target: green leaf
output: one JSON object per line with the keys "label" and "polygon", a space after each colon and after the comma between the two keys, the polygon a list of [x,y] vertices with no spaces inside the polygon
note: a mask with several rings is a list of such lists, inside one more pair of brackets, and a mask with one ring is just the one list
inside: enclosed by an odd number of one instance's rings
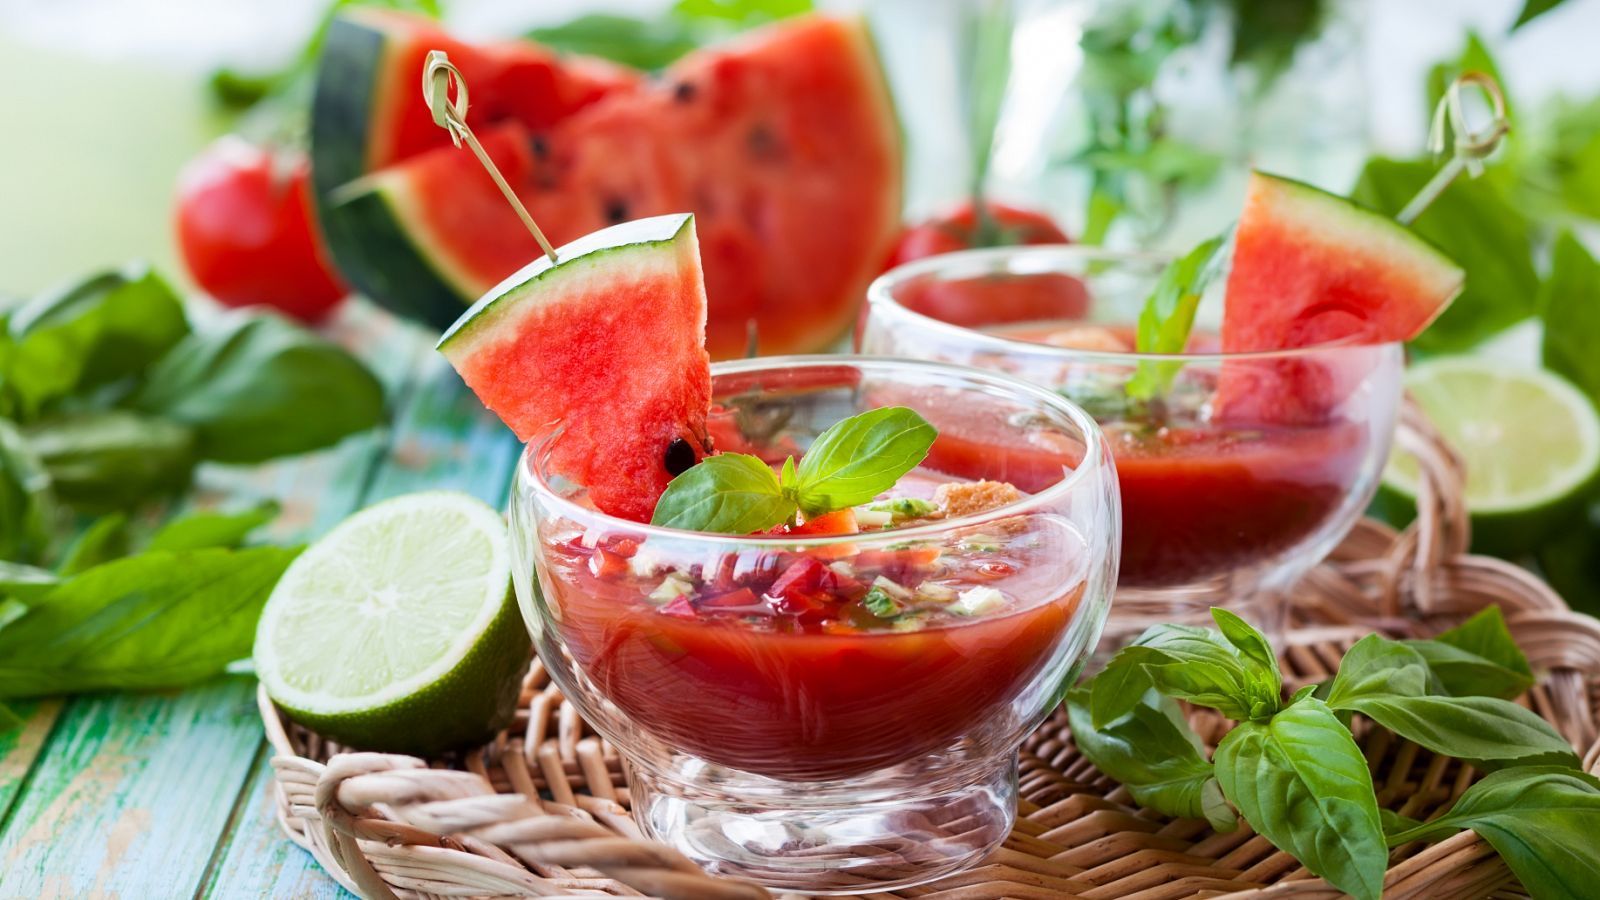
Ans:
{"label": "green leaf", "polygon": [[12,710],[4,704],[0,704],[0,735],[3,735],[13,730],[20,728],[25,725],[25,721]]}
{"label": "green leaf", "polygon": [[1529,663],[1511,635],[1499,607],[1491,605],[1458,627],[1440,634],[1434,640],[1415,640],[1403,642],[1422,654],[1443,692],[1457,696],[1493,696],[1509,699],[1519,696],[1534,685],[1534,677]]}
{"label": "green leaf", "polygon": [[1148,657],[1147,652],[1123,650],[1105,668],[1088,682],[1089,699],[1088,703],[1093,728],[1104,728],[1113,721],[1125,715],[1137,705],[1144,694],[1153,687],[1153,681],[1143,665],[1143,660]]}
{"label": "green leaf", "polygon": [[1210,612],[1224,638],[1237,649],[1258,681],[1275,695],[1281,694],[1282,678],[1277,656],[1263,634],[1243,619],[1230,611],[1213,607]]}
{"label": "green leaf", "polygon": [[1405,816],[1388,809],[1380,809],[1380,816],[1385,836],[1396,834],[1414,828],[1422,824],[1419,820]]}
{"label": "green leaf", "polygon": [[1372,634],[1357,642],[1344,656],[1325,702],[1334,710],[1345,709],[1347,701],[1366,696],[1398,696],[1419,697],[1427,694],[1430,674],[1426,659],[1412,647]]}
{"label": "green leaf", "polygon": [[651,521],[653,525],[692,531],[735,534],[747,534],[768,529],[790,518],[797,509],[794,500],[782,491],[778,478],[766,463],[754,456],[735,453],[722,453],[708,457],[672,479],[656,505]]}
{"label": "green leaf", "polygon": [[1594,896],[1595,886],[1600,883],[1600,844],[1594,840],[1596,823],[1600,821],[1600,780],[1589,774],[1553,767],[1528,767],[1492,773],[1466,791],[1449,813],[1425,824],[1391,833],[1387,841],[1392,847],[1418,840],[1432,841],[1447,837],[1462,828],[1471,828],[1498,852],[1528,893],[1539,900],[1583,900]]}
{"label": "green leaf", "polygon": [[299,550],[264,547],[245,550],[209,549],[183,553],[151,552],[100,565],[68,580],[33,604],[27,613],[0,631],[0,698],[28,697],[104,689],[153,689],[185,685],[218,674],[229,662],[249,655],[259,613],[277,579]]}
{"label": "green leaf", "polygon": [[606,13],[589,13],[559,24],[531,29],[526,36],[535,41],[566,53],[596,56],[640,69],[653,70],[663,68],[699,46],[699,33],[690,21],[671,16],[649,19]]}
{"label": "green leaf", "polygon": [[672,9],[673,14],[683,18],[719,21],[741,27],[749,27],[808,12],[813,9],[813,0],[677,0]]}
{"label": "green leaf", "polygon": [[1333,708],[1361,713],[1399,736],[1441,754],[1460,759],[1484,770],[1523,765],[1578,765],[1578,758],[1564,738],[1546,721],[1524,707],[1496,697],[1404,696],[1390,694],[1352,695],[1330,703]]}
{"label": "green leaf", "polygon": [[[27,602],[50,591],[59,583],[60,579],[58,575],[50,570],[24,564],[0,560],[0,598],[4,598]],[[5,614],[0,614],[0,628],[9,621]]]}
{"label": "green leaf", "polygon": [[99,518],[77,536],[64,554],[58,569],[61,577],[69,577],[108,561],[125,556],[128,552],[128,519],[125,513],[115,512]]}
{"label": "green leaf", "polygon": [[195,463],[194,432],[181,424],[120,410],[67,415],[38,421],[25,429],[26,437],[47,470],[57,496],[63,501],[84,510],[118,510],[179,492],[189,485]]}
{"label": "green leaf", "polygon": [[[1533,230],[1528,218],[1504,196],[1492,178],[1458,179],[1413,223],[1412,230],[1433,243],[1467,272],[1465,290],[1414,343],[1428,353],[1463,349],[1537,312],[1539,281],[1532,259]],[[1438,166],[1430,161],[1406,162],[1375,157],[1368,161],[1351,196],[1353,200],[1393,216],[1432,178]]]}
{"label": "green leaf", "polygon": [[1219,832],[1232,832],[1237,826],[1237,818],[1225,801],[1209,761],[1205,759],[1200,741],[1189,727],[1176,703],[1151,691],[1141,696],[1126,714],[1102,727],[1090,723],[1089,692],[1081,687],[1068,693],[1068,713],[1074,741],[1083,755],[1102,772],[1129,788],[1138,804],[1169,816],[1206,819]]}
{"label": "green leaf", "polygon": [[873,586],[862,599],[862,606],[874,615],[883,618],[888,618],[899,614],[903,609],[902,605],[891,596],[882,587]]}
{"label": "green leaf", "polygon": [[[1241,655],[1214,630],[1166,623],[1152,627],[1113,658],[1107,669],[1131,664],[1141,667],[1156,690],[1165,695],[1216,709],[1229,718],[1244,720],[1252,718],[1253,713],[1269,714],[1277,708],[1277,699],[1251,677]],[[1097,721],[1108,721],[1123,714],[1134,684],[1120,686],[1112,702],[1097,703],[1094,711]]]}
{"label": "green leaf", "polygon": [[158,362],[130,402],[131,408],[193,427],[200,458],[235,463],[252,463],[327,447],[346,436],[371,428],[385,419],[383,386],[363,364],[339,347],[273,315],[238,316],[219,329],[190,335]]}
{"label": "green leaf", "polygon": [[1592,402],[1600,403],[1600,353],[1594,352],[1594,335],[1600,335],[1600,265],[1570,231],[1562,231],[1552,246],[1550,272],[1541,289],[1540,300],[1544,320],[1542,356],[1546,367],[1568,378],[1588,395]]}
{"label": "green leaf", "polygon": [[1561,5],[1566,0],[1527,0],[1512,27],[1512,31],[1518,29],[1530,21]]}
{"label": "green leaf", "polygon": [[[1142,308],[1137,325],[1136,348],[1140,353],[1177,354],[1184,350],[1201,297],[1218,270],[1216,260],[1225,243],[1222,238],[1214,238],[1202,243],[1166,268]],[[1182,361],[1172,362],[1143,360],[1126,386],[1128,396],[1148,401],[1164,392],[1183,365]]]}
{"label": "green leaf", "polygon": [[35,450],[10,421],[0,418],[0,559],[29,562],[41,560],[49,548],[55,509],[50,476]]}
{"label": "green leaf", "polygon": [[906,407],[885,407],[842,419],[819,435],[801,459],[797,474],[798,505],[807,516],[814,516],[868,502],[895,485],[900,478],[923,461],[937,436],[936,430],[916,412]]}
{"label": "green leaf", "polygon": [[[1414,647],[1371,634],[1354,645],[1342,661],[1326,703],[1333,710],[1362,713],[1401,737],[1442,754],[1462,759],[1484,769],[1518,765],[1578,762],[1569,745],[1549,724],[1531,711],[1498,697],[1428,695],[1431,673],[1426,658]],[[1485,618],[1453,633],[1450,639],[1466,642],[1490,652],[1502,652],[1492,646],[1493,618]]]}
{"label": "green leaf", "polygon": [[240,546],[250,533],[267,524],[278,516],[281,507],[275,502],[266,500],[247,510],[235,513],[197,512],[167,523],[154,534],[146,548],[147,551],[181,551],[217,547],[232,548]]}
{"label": "green leaf", "polygon": [[49,403],[67,395],[141,373],[179,342],[189,330],[180,299],[167,283],[144,264],[136,264],[121,270],[101,273],[21,306],[9,318],[9,331],[13,344],[8,364],[0,376],[19,399],[25,418],[35,415]]}
{"label": "green leaf", "polygon": [[1305,865],[1308,869],[1359,900],[1379,900],[1388,858],[1369,766],[1349,732],[1325,704],[1309,697],[1274,715],[1270,721],[1242,723],[1222,739],[1214,756],[1215,770],[1225,795],[1258,833]]}

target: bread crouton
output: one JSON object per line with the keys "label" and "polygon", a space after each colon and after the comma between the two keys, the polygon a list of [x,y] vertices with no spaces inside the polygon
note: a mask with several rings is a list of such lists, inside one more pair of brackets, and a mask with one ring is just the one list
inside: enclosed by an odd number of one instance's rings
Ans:
{"label": "bread crouton", "polygon": [[1013,503],[1021,499],[1023,495],[1018,489],[1009,483],[992,481],[980,481],[964,483],[946,483],[937,487],[934,498],[949,519],[981,513]]}

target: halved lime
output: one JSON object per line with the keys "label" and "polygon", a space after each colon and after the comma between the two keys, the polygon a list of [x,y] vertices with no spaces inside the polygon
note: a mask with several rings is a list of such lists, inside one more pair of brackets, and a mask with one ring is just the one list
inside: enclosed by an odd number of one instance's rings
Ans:
{"label": "halved lime", "polygon": [[466,494],[440,491],[411,494],[384,501],[353,515],[316,542],[292,563],[272,592],[259,623],[254,649],[256,671],[271,697],[296,721],[353,747],[426,755],[483,742],[509,722],[531,654],[531,642],[511,592],[511,555],[505,527],[498,512]]}
{"label": "halved lime", "polygon": [[[1579,514],[1600,470],[1600,417],[1587,397],[1570,382],[1546,370],[1513,367],[1499,360],[1474,355],[1430,359],[1411,368],[1406,375],[1407,388],[1467,464],[1466,502],[1472,517],[1474,550],[1510,557],[1532,550]],[[1391,457],[1383,477],[1384,488],[1412,501],[1416,496],[1419,473],[1414,458],[1397,450]]]}

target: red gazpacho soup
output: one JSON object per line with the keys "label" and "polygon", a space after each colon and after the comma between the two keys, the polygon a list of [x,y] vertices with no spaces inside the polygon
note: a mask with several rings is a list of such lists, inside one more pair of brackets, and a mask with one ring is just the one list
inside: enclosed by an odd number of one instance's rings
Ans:
{"label": "red gazpacho soup", "polygon": [[571,655],[599,693],[656,738],[716,764],[779,779],[818,780],[849,777],[941,751],[997,717],[1025,716],[1040,703],[1034,692],[1054,690],[1036,677],[1067,651],[1068,629],[1083,593],[1088,549],[1083,537],[1058,516],[1031,512],[965,528],[913,531],[897,542],[891,525],[939,522],[942,511],[928,496],[939,478],[915,471],[877,504],[831,513],[786,532],[798,537],[859,532],[859,541],[812,546],[756,545],[703,561],[670,560],[647,539],[607,538],[592,543],[557,520],[546,527],[545,601]]}
{"label": "red gazpacho soup", "polygon": [[[1167,403],[1134,410],[1122,404],[1111,410],[1097,408],[1092,390],[1082,383],[1058,386],[1064,395],[1083,404],[1101,425],[1115,462],[1121,494],[1123,526],[1119,587],[1158,588],[1184,585],[1261,564],[1297,547],[1336,515],[1361,473],[1370,437],[1366,424],[1341,420],[1303,421],[1288,425],[1257,421],[1215,421],[1203,402],[1214,396],[1221,370],[1190,366],[1181,372],[1178,394],[1197,398],[1197,404]],[[1003,478],[1028,491],[1058,479],[1063,465],[1076,466],[1075,448],[997,446],[1007,432],[979,416],[966,423],[945,421],[927,464],[971,478]],[[1042,341],[1064,329],[1060,324],[998,330],[1009,338]],[[1112,381],[1120,402],[1125,372]],[[1208,336],[1201,335],[1196,350],[1205,353]]]}

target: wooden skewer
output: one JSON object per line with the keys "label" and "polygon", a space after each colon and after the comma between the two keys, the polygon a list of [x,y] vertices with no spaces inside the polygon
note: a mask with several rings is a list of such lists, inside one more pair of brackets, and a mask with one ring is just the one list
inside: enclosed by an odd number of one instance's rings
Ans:
{"label": "wooden skewer", "polygon": [[[465,143],[481,163],[552,264],[558,263],[557,254],[533,218],[484,150],[465,121],[468,109],[468,87],[459,70],[450,62],[445,51],[432,50],[427,55],[422,76],[422,91],[435,123],[448,131],[454,145],[459,148]],[[450,96],[452,83],[456,90],[454,101]]]}
{"label": "wooden skewer", "polygon": [[[1497,149],[1510,130],[1502,89],[1492,76],[1482,72],[1466,72],[1453,81],[1435,109],[1429,136],[1429,150],[1437,155],[1451,149],[1453,155],[1395,218],[1402,224],[1409,225],[1463,172],[1474,178],[1482,173],[1485,159]],[[1481,130],[1474,130],[1467,124],[1462,99],[1462,89],[1473,84],[1482,90],[1490,105],[1491,119]]]}

